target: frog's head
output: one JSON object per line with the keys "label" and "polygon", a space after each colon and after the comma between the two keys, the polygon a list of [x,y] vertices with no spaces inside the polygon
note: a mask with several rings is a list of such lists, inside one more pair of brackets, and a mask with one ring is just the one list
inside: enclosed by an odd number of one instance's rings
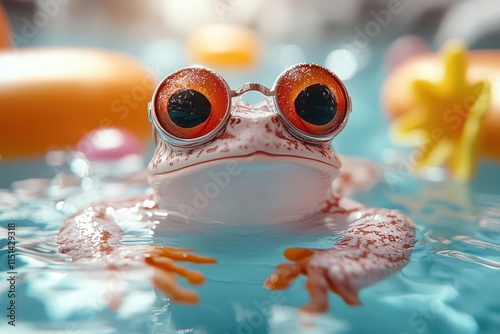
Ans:
{"label": "frog's head", "polygon": [[[309,64],[301,64],[287,70],[279,77],[272,90],[255,83],[246,84],[235,90],[230,90],[224,80],[214,72],[202,67],[190,67],[173,73],[162,81],[155,92],[150,109],[150,118],[154,125],[158,144],[154,156],[149,165],[150,182],[156,194],[159,206],[164,209],[179,211],[195,221],[209,221],[267,223],[295,220],[320,210],[331,193],[331,182],[339,174],[340,160],[332,149],[331,140],[344,128],[350,109],[350,99],[344,86],[334,74],[321,66]],[[266,96],[266,100],[258,105],[252,105],[242,102],[238,97],[249,90],[257,90]]]}

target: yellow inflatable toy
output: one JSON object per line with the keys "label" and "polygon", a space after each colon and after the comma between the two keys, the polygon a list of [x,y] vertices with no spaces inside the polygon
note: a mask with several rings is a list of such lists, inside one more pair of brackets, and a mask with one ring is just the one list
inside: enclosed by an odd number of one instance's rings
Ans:
{"label": "yellow inflatable toy", "polygon": [[500,51],[490,50],[467,51],[464,45],[458,41],[452,41],[445,46],[440,55],[432,54],[423,54],[409,60],[398,67],[390,74],[384,85],[382,93],[382,102],[391,117],[395,119],[392,125],[392,137],[398,143],[417,146],[414,156],[414,165],[417,170],[425,166],[438,166],[444,164],[456,181],[468,181],[474,174],[479,158],[483,157],[500,160],[500,149],[498,145],[500,141]]}
{"label": "yellow inflatable toy", "polygon": [[147,119],[147,105],[157,82],[144,66],[130,57],[109,51],[82,49],[20,49],[0,53],[0,154],[3,159],[41,155],[51,148],[62,148],[75,145],[78,140],[93,129],[115,126],[127,129],[142,139],[150,139],[151,127]]}

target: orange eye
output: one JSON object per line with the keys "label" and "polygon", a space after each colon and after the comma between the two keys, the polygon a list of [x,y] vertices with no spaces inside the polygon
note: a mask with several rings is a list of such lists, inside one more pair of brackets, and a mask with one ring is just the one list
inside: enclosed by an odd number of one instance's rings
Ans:
{"label": "orange eye", "polygon": [[178,138],[186,140],[199,138],[210,134],[222,124],[225,117],[227,117],[230,101],[229,89],[225,81],[216,73],[206,68],[198,67],[189,67],[170,74],[161,82],[153,96],[153,109],[159,124],[169,137]]}
{"label": "orange eye", "polygon": [[343,126],[350,110],[350,100],[346,89],[339,78],[334,74],[325,68],[314,64],[299,64],[287,70],[283,73],[275,84],[276,98],[278,106],[289,123],[298,130],[310,136],[319,137],[324,137],[330,140]]}

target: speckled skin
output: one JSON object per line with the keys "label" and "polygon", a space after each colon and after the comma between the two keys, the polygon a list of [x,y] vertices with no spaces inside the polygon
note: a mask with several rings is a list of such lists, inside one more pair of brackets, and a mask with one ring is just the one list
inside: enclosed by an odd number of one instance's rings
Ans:
{"label": "speckled skin", "polygon": [[[60,251],[80,261],[118,263],[125,258],[139,260],[148,251],[146,246],[133,251],[119,243],[122,233],[119,227],[119,216],[128,213],[144,219],[162,211],[176,210],[201,223],[213,221],[240,224],[262,224],[279,223],[286,228],[286,223],[302,220],[309,221],[319,217],[326,222],[334,221],[337,226],[346,226],[345,232],[331,249],[289,249],[284,256],[295,262],[278,265],[264,283],[268,289],[285,289],[293,279],[302,274],[308,277],[307,285],[312,301],[303,309],[310,312],[324,312],[328,307],[328,289],[338,293],[348,304],[359,304],[358,291],[398,271],[408,263],[416,239],[413,223],[398,211],[366,207],[339,194],[343,186],[358,188],[373,183],[373,167],[357,169],[357,173],[364,172],[367,176],[349,176],[349,171],[342,173],[341,183],[332,188],[332,183],[339,172],[341,164],[330,143],[308,144],[296,139],[289,134],[270,104],[264,103],[257,106],[237,103],[225,130],[213,141],[196,148],[176,148],[160,141],[148,168],[153,194],[140,198],[113,203],[95,203],[68,218],[61,229],[59,236]],[[155,286],[161,286],[161,279],[156,275]],[[162,289],[168,294],[176,296],[170,289]]]}

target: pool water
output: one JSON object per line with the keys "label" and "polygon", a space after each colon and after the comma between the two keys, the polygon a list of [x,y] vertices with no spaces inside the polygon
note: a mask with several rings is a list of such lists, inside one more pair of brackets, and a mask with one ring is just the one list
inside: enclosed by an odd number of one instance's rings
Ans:
{"label": "pool water", "polygon": [[[96,199],[108,199],[143,193],[147,185],[105,179],[84,191],[76,188],[28,196],[24,192],[0,191],[0,225],[1,233],[0,268],[2,272],[0,287],[2,317],[0,333],[400,333],[498,333],[500,329],[500,205],[500,196],[490,189],[491,183],[485,176],[469,186],[445,181],[426,181],[407,176],[395,182],[391,175],[393,166],[383,165],[384,176],[378,186],[353,197],[368,205],[400,209],[416,222],[418,241],[410,262],[400,273],[361,291],[360,296],[363,306],[349,307],[336,294],[330,293],[330,311],[324,315],[313,317],[300,313],[297,309],[308,301],[303,278],[299,278],[286,291],[270,291],[263,288],[263,282],[277,264],[284,262],[283,251],[289,247],[309,247],[326,248],[333,244],[337,236],[327,231],[302,231],[260,227],[242,230],[218,225],[192,226],[188,229],[178,229],[178,222],[172,220],[172,228],[155,229],[153,235],[149,226],[130,223],[126,228],[124,243],[129,245],[150,243],[196,249],[200,255],[218,258],[217,265],[187,265],[191,268],[202,270],[207,279],[204,285],[193,288],[200,294],[201,302],[194,306],[173,303],[151,287],[144,271],[132,268],[120,271],[77,267],[57,251],[56,237],[60,226],[66,217],[78,207]],[[16,327],[8,325],[9,277],[7,227],[15,225],[16,250],[15,279]]]}

